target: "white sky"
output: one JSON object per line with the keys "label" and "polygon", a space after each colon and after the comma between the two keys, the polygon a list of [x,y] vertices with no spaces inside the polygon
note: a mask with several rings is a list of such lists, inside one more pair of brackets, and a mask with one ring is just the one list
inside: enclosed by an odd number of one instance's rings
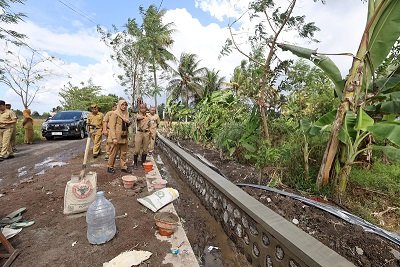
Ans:
{"label": "white sky", "polygon": [[[39,22],[30,21],[28,17],[25,23],[17,25],[16,29],[28,35],[30,46],[44,51],[59,58],[68,57],[68,62],[76,58],[72,63],[65,64],[60,67],[53,64],[51,66],[60,74],[45,82],[45,88],[31,105],[31,109],[43,113],[58,105],[58,92],[68,81],[76,85],[91,78],[96,85],[100,85],[107,91],[103,93],[114,93],[120,96],[125,96],[114,76],[118,69],[110,58],[110,52],[106,46],[100,42],[95,26],[87,27],[78,27],[75,32],[59,31],[41,26]],[[244,57],[235,52],[218,60],[218,56],[229,33],[225,25],[235,17],[239,16],[247,5],[248,1],[238,0],[197,0],[192,4],[197,7],[199,12],[205,12],[222,22],[207,24],[197,18],[197,14],[191,14],[184,8],[173,9],[166,12],[165,22],[174,22],[176,29],[173,38],[175,42],[172,51],[178,59],[182,52],[189,52],[197,54],[202,66],[217,70],[229,80],[231,73]],[[317,49],[320,52],[336,53],[341,52],[356,52],[365,22],[367,6],[359,0],[328,0],[326,5],[307,0],[299,1],[295,13],[306,15],[306,21],[314,21],[321,30],[316,37],[322,42],[310,44],[286,34],[280,40]],[[15,93],[3,85],[0,85],[0,97],[13,104],[14,108],[22,109],[21,101]],[[347,73],[351,63],[351,58],[337,57],[332,58],[339,67],[343,75]],[[241,27],[246,30],[252,30],[244,16]],[[79,58],[83,56],[90,59],[90,64],[81,64]],[[281,58],[293,57],[288,53],[280,53]],[[282,4],[286,6],[288,1],[281,0]],[[74,26],[79,25],[74,21]],[[68,78],[68,72],[72,78]],[[148,104],[154,104],[151,100]]]}

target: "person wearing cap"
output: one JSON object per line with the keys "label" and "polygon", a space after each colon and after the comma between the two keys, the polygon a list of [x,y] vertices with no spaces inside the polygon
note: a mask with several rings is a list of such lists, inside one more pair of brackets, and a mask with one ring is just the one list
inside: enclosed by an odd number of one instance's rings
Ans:
{"label": "person wearing cap", "polygon": [[5,101],[1,100],[0,101],[0,141],[1,145],[0,152],[0,161],[2,161],[9,158],[13,158],[14,157],[13,152],[10,145],[10,142],[12,135],[14,124],[16,124],[17,120],[15,113],[10,110],[7,110],[5,105]]}
{"label": "person wearing cap", "polygon": [[[107,137],[108,137],[109,132],[109,128],[108,125],[110,116],[117,108],[117,103],[113,103],[112,108],[112,110],[107,112],[105,115],[103,119],[103,135]],[[110,151],[110,145],[108,141],[106,143],[106,154],[105,159],[107,160],[109,159]]]}
{"label": "person wearing cap", "polygon": [[133,164],[134,162],[134,168],[137,169],[138,167],[138,156],[141,150],[142,152],[141,160],[142,164],[146,161],[146,159],[149,145],[150,129],[149,131],[150,123],[150,118],[146,113],[147,108],[145,104],[140,104],[139,107],[139,112],[136,119],[137,121],[137,131],[135,135],[134,159]]}
{"label": "person wearing cap", "polygon": [[[13,126],[13,130],[10,142],[10,146],[12,151],[15,152],[16,150],[16,135],[17,131],[16,126],[17,123],[16,122]],[[16,115],[14,111],[12,111],[11,106],[12,105],[8,103],[7,102],[5,106],[6,108],[6,109],[14,113],[15,116],[18,122],[18,117]]]}
{"label": "person wearing cap", "polygon": [[117,154],[120,153],[120,162],[121,172],[130,173],[128,169],[127,162],[128,140],[128,128],[130,124],[129,118],[128,107],[128,103],[124,100],[120,100],[115,111],[110,114],[108,125],[109,129],[108,134],[108,141],[110,145],[110,155],[108,161],[107,168],[107,172],[114,174],[115,172],[114,166]]}
{"label": "person wearing cap", "polygon": [[25,109],[23,112],[23,120],[22,125],[24,129],[24,143],[27,144],[32,144],[33,142],[34,133],[33,124],[33,119],[31,116],[31,110],[29,109]]}
{"label": "person wearing cap", "polygon": [[150,133],[149,138],[149,154],[152,154],[154,149],[156,138],[157,133],[157,129],[160,123],[160,119],[157,113],[156,114],[156,109],[155,107],[151,107],[149,116],[150,118],[150,125],[149,129]]}
{"label": "person wearing cap", "polygon": [[103,120],[104,116],[103,113],[99,112],[99,108],[98,108],[97,104],[93,104],[92,106],[91,104],[91,112],[88,116],[88,120],[87,120],[89,127],[89,134],[91,134],[91,137],[93,141],[93,158],[97,158],[100,153],[101,149],[102,130],[103,128]]}

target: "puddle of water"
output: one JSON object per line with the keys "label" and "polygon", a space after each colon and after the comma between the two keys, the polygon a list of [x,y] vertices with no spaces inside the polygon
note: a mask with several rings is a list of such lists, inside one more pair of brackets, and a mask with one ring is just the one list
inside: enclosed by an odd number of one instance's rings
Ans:
{"label": "puddle of water", "polygon": [[100,168],[98,167],[103,168],[108,166],[105,164],[92,164],[89,166],[93,167]]}
{"label": "puddle of water", "polygon": [[18,172],[18,177],[20,177],[26,175],[28,172],[25,170],[21,171]]}
{"label": "puddle of water", "polygon": [[35,174],[36,176],[43,175],[45,172],[45,170],[41,170],[41,171]]}
{"label": "puddle of water", "polygon": [[22,166],[24,167],[21,167],[17,169],[18,173],[19,173],[25,170],[26,168],[26,166]]}
{"label": "puddle of water", "polygon": [[63,166],[68,164],[64,162],[49,162],[46,166],[50,167],[51,168],[59,166]]}
{"label": "puddle of water", "polygon": [[51,162],[55,160],[54,159],[53,157],[49,157],[47,158],[43,161],[34,165],[36,166],[34,168],[36,169],[42,167]]}

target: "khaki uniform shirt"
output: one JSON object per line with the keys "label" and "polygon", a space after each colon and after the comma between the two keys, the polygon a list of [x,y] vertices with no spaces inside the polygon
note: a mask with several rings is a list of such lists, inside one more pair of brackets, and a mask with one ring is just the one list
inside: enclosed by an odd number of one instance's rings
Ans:
{"label": "khaki uniform shirt", "polygon": [[104,122],[108,123],[109,121],[110,115],[115,111],[108,111],[105,115],[103,119],[103,123]]}
{"label": "khaki uniform shirt", "polygon": [[151,115],[151,114],[149,115],[150,119],[150,129],[151,131],[155,131],[157,129],[160,122],[160,118],[159,118],[158,114]]}
{"label": "khaki uniform shirt", "polygon": [[101,134],[102,130],[102,126],[103,118],[104,117],[103,113],[99,112],[96,114],[90,113],[88,116],[88,123],[96,126],[96,129],[95,129],[91,127],[89,128],[91,133]]}
{"label": "khaki uniform shirt", "polygon": [[150,116],[146,115],[143,115],[139,113],[137,116],[137,130],[140,132],[145,132],[149,131],[150,125]]}
{"label": "khaki uniform shirt", "polygon": [[[2,113],[0,110],[0,128],[13,128],[16,123],[17,118],[15,113],[13,111],[9,110],[4,110]],[[11,122],[9,121],[14,121],[14,123],[12,124],[7,124],[4,122]]]}
{"label": "khaki uniform shirt", "polygon": [[123,144],[127,143],[128,133],[128,126],[116,113],[112,112],[109,118],[108,127],[109,127],[108,142],[111,143],[113,139],[117,139],[118,144]]}

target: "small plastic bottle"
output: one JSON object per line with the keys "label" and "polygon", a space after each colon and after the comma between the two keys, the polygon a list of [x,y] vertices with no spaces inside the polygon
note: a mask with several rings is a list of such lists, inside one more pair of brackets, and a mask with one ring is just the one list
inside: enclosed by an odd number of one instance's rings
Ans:
{"label": "small plastic bottle", "polygon": [[94,202],[90,205],[87,211],[86,217],[87,227],[87,237],[88,241],[92,244],[102,244],[107,242],[113,238],[116,232],[115,215],[115,209],[112,203],[104,197],[104,191],[100,191],[96,193],[96,198]]}

